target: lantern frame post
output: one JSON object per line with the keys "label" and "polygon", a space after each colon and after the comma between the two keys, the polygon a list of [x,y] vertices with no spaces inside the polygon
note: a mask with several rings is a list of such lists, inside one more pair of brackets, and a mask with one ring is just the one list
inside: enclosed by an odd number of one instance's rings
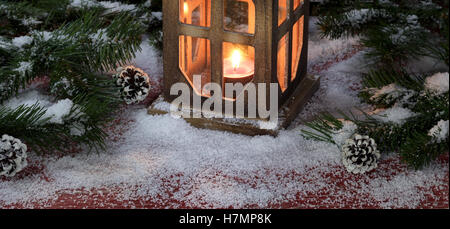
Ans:
{"label": "lantern frame post", "polygon": [[[293,35],[292,31],[295,23],[303,17],[303,32],[302,30],[303,40],[302,49],[297,71],[294,81],[288,80],[288,86],[285,92],[279,91],[280,105],[286,102],[306,76],[308,63],[307,59],[308,55],[309,23],[309,14],[310,0],[303,0],[303,4],[295,9],[293,10],[294,0],[289,0],[289,17],[278,27],[278,16],[279,9],[278,0],[274,0],[273,10],[272,14],[274,15],[272,23],[272,29],[273,33],[271,57],[272,59],[272,82],[278,83],[277,72],[277,63],[278,59],[277,52],[279,41],[289,32],[289,40],[288,45],[289,55],[288,60],[289,70],[292,68],[292,51]],[[291,79],[292,73],[288,70],[288,79]]]}

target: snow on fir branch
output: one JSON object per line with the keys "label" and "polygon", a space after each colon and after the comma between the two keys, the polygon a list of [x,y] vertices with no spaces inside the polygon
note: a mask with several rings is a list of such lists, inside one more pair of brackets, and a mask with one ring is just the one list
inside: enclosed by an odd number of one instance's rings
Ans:
{"label": "snow on fir branch", "polygon": [[[357,127],[353,133],[373,138],[381,153],[397,152],[402,156],[402,160],[410,166],[417,169],[430,163],[441,155],[448,152],[449,137],[448,132],[449,108],[449,73],[439,70],[428,72],[415,72],[411,70],[414,60],[430,57],[438,64],[445,64],[448,70],[449,50],[448,46],[449,40],[448,1],[431,0],[425,1],[388,0],[378,1],[323,1],[319,10],[320,14],[318,22],[324,36],[334,39],[346,36],[361,36],[361,44],[367,48],[366,59],[374,68],[364,75],[362,84],[364,88],[358,93],[361,100],[374,106],[375,110],[367,112],[362,110],[363,117],[359,117],[352,113],[340,112],[345,121],[354,123]],[[330,114],[326,114],[306,125],[311,129],[303,130],[303,135],[316,140],[326,141],[340,146],[344,143],[334,141],[332,137],[341,130],[343,121]]]}
{"label": "snow on fir branch", "polygon": [[367,55],[374,59],[375,64],[390,64],[394,63],[403,64],[408,60],[416,58],[419,56],[431,56],[441,58],[448,65],[448,32],[448,1],[441,1],[437,0],[433,1],[406,0],[362,1],[354,0],[356,1],[327,1],[319,7],[319,25],[321,28],[324,36],[335,39],[344,36],[353,36],[357,35],[362,37],[362,44],[370,48]]}
{"label": "snow on fir branch", "polygon": [[[0,133],[10,135],[22,140],[35,152],[48,152],[54,150],[64,150],[65,145],[73,143],[85,144],[92,149],[104,148],[104,141],[107,134],[102,128],[121,101],[117,87],[108,72],[128,63],[140,49],[143,34],[159,26],[160,19],[147,12],[153,11],[160,12],[161,1],[133,1],[138,4],[124,3],[122,1],[51,0],[47,1],[0,1],[0,16],[2,20],[0,33]],[[23,104],[18,101],[12,102],[16,97],[30,92],[30,85],[34,81],[45,79],[49,81],[42,91],[31,90],[44,95],[36,97],[44,100]]]}
{"label": "snow on fir branch", "polygon": [[[383,97],[386,101],[378,100],[372,101],[374,105],[379,104],[381,109],[375,112],[373,115],[365,114],[366,119],[356,118],[357,115],[341,113],[345,120],[355,123],[357,126],[355,133],[368,135],[376,140],[381,153],[397,152],[403,155],[403,160],[411,166],[415,168],[420,168],[432,161],[440,155],[448,152],[449,137],[448,132],[449,102],[448,83],[442,83],[447,89],[440,91],[443,93],[430,93],[426,87],[419,91],[409,92],[415,94],[405,97],[399,96],[398,90],[394,88],[402,88],[397,85],[393,84],[378,89],[374,88],[370,88],[371,95],[370,99],[377,98],[382,94],[387,96]],[[329,138],[342,129],[342,121],[329,114],[321,117],[317,120],[306,125],[315,131],[307,130],[303,130],[303,134],[307,137],[322,141],[327,141],[338,145],[342,143],[334,141]],[[425,78],[424,84],[434,80],[436,76],[435,75]],[[399,89],[405,92],[406,89]]]}

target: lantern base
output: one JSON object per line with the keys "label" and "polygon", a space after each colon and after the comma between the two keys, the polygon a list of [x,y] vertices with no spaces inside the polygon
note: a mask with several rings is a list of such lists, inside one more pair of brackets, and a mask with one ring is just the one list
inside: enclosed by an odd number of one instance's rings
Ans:
{"label": "lantern base", "polygon": [[[202,116],[202,118],[183,118],[193,126],[199,128],[203,128],[215,130],[228,131],[234,133],[252,136],[265,135],[277,136],[279,131],[279,130],[287,128],[290,124],[298,115],[309,100],[319,88],[320,84],[320,79],[313,76],[306,76],[300,83],[289,99],[280,107],[279,114],[278,125],[274,126],[271,126],[270,122],[265,120],[251,119],[221,118],[210,118]],[[170,103],[166,102],[161,96],[148,109],[148,114],[153,115],[164,115],[170,113]],[[191,109],[185,112],[193,113],[194,111]]]}

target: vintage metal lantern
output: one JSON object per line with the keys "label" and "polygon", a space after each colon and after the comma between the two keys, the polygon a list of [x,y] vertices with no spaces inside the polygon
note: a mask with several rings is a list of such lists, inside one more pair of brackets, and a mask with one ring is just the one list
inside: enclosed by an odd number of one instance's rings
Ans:
{"label": "vintage metal lantern", "polygon": [[[278,84],[279,107],[295,116],[309,97],[314,93],[318,86],[318,80],[307,76],[308,34],[309,0],[163,0],[164,72],[164,99],[170,102],[176,97],[170,94],[171,86],[182,81],[189,84],[193,94],[200,96],[205,99],[211,96],[210,91],[203,89],[204,85],[212,82],[221,85],[228,83],[241,83],[245,85],[249,83],[274,83]],[[241,94],[237,92],[231,96],[223,95],[223,100],[233,101],[240,96],[244,96],[245,90]],[[282,113],[287,125],[294,117]],[[200,77],[201,83],[194,84],[194,77]],[[269,86],[266,95],[270,96]]]}

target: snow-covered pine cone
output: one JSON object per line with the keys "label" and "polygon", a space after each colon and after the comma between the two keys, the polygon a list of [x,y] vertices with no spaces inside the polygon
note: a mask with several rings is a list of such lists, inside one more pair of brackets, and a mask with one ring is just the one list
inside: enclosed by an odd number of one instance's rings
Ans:
{"label": "snow-covered pine cone", "polygon": [[128,67],[118,69],[119,73],[116,77],[116,84],[120,87],[120,91],[122,99],[128,104],[138,103],[142,101],[146,98],[149,93],[150,89],[150,85],[149,76],[142,70],[138,68],[131,66],[126,66]]}
{"label": "snow-covered pine cone", "polygon": [[351,138],[346,140],[342,148],[342,159],[343,163],[347,170],[347,171],[355,174],[369,172],[377,167],[377,162],[380,157],[380,152],[377,150],[377,146],[374,140],[368,136],[363,136],[356,134]]}
{"label": "snow-covered pine cone", "polygon": [[27,146],[18,139],[4,134],[0,140],[0,176],[4,176],[11,177],[22,170],[23,168],[27,166]]}

